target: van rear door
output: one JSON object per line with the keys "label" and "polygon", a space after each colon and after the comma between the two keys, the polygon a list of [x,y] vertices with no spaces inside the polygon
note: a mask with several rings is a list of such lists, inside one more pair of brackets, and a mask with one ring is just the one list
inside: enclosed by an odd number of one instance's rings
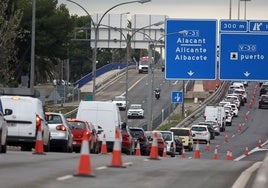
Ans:
{"label": "van rear door", "polygon": [[36,114],[33,110],[35,109],[35,105],[31,99],[27,97],[11,96],[4,96],[0,99],[2,99],[3,107],[4,109],[8,108],[13,110],[13,111],[12,115],[9,115],[5,117],[7,121],[8,125],[8,136],[31,137],[35,137],[36,133],[36,120],[35,116]]}

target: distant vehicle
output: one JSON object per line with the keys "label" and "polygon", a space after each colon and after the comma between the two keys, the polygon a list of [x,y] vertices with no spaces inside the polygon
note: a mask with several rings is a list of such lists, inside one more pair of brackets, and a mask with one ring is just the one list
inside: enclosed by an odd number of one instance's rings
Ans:
{"label": "distant vehicle", "polygon": [[215,139],[215,137],[216,133],[212,124],[207,121],[203,121],[205,122],[199,122],[198,125],[203,125],[207,126],[208,129],[210,133],[210,137],[211,135],[210,139]]}
{"label": "distant vehicle", "polygon": [[207,120],[204,122],[210,124],[213,128],[215,132],[215,135],[218,135],[216,136],[220,135],[220,125],[216,122],[218,121]]}
{"label": "distant vehicle", "polygon": [[127,117],[130,118],[144,118],[144,109],[143,109],[141,104],[131,104],[130,107],[127,112]]}
{"label": "distant vehicle", "polygon": [[115,103],[119,108],[119,110],[126,110],[127,106],[127,102],[125,96],[115,96],[114,100],[113,98],[113,103]]}
{"label": "distant vehicle", "polygon": [[160,91],[162,91],[158,88],[157,87],[154,91],[155,97],[157,100],[160,98]]}
{"label": "distant vehicle", "polygon": [[73,135],[73,150],[78,153],[79,152],[81,151],[81,148],[84,134],[88,135],[89,149],[90,153],[99,153],[101,144],[98,137],[97,131],[92,123],[90,123],[86,121],[75,119],[67,119],[68,123],[69,121],[71,131]]}
{"label": "distant vehicle", "polygon": [[140,57],[138,69],[139,69],[139,73],[143,73],[146,72],[147,73],[148,72],[149,62],[149,57],[147,56],[143,57]]}
{"label": "distant vehicle", "polygon": [[161,133],[164,140],[166,144],[167,152],[168,155],[171,155],[171,157],[175,157],[176,152],[175,141],[174,133],[171,131],[157,131]]}
{"label": "distant vehicle", "polygon": [[205,125],[193,125],[192,124],[191,129],[193,136],[194,141],[198,141],[200,142],[204,141],[206,143],[210,143],[211,136],[207,126]]}
{"label": "distant vehicle", "polygon": [[164,148],[165,146],[165,142],[163,138],[162,133],[158,131],[145,131],[145,135],[149,141],[149,149],[151,152],[151,148],[153,143],[153,136],[154,132],[157,132],[157,143],[158,151],[158,155],[161,156],[163,155]]}
{"label": "distant vehicle", "polygon": [[264,82],[261,86],[259,96],[263,95],[268,94],[268,82]]}
{"label": "distant vehicle", "polygon": [[4,114],[3,112],[3,109],[1,99],[0,102],[0,153],[6,153],[7,149],[7,140],[8,130],[7,123],[4,117],[6,115],[10,115],[12,114],[12,110],[10,109],[6,109]]}
{"label": "distant vehicle", "polygon": [[44,151],[47,152],[50,150],[50,135],[51,137],[50,131],[45,119],[44,114],[42,102],[37,98],[32,97],[28,96],[11,96],[5,95],[1,97],[1,99],[4,111],[7,109],[11,109],[13,114],[5,116],[6,122],[7,120],[8,129],[7,144],[13,146],[21,146],[21,151],[31,151],[35,146],[36,142],[36,138],[39,126],[43,127],[42,128],[42,136],[44,148]]}
{"label": "distant vehicle", "polygon": [[259,104],[258,108],[260,109],[264,108],[268,108],[268,95],[261,95],[260,99],[259,100]]}
{"label": "distant vehicle", "polygon": [[146,155],[148,156],[150,152],[149,145],[149,141],[146,136],[145,133],[144,129],[139,127],[130,127],[129,129],[132,137],[135,139],[135,149],[137,146],[137,141],[139,141],[140,145],[141,155]]}
{"label": "distant vehicle", "polygon": [[[205,108],[204,117],[205,121],[216,121],[220,126],[220,131],[223,132],[225,131],[226,121],[226,115],[224,109],[224,107],[222,106],[206,106]],[[222,101],[223,102],[221,102],[224,106],[226,103]],[[229,104],[230,104],[230,102],[226,102]]]}
{"label": "distant vehicle", "polygon": [[102,128],[102,132],[99,136],[99,140],[103,142],[103,135],[105,134],[106,139],[106,143],[108,151],[112,151],[113,150],[113,146],[115,139],[115,135],[116,129],[119,129],[122,123],[120,114],[118,106],[110,101],[81,101],[79,105],[76,117],[76,119],[78,119],[90,122],[95,126],[101,127]]}
{"label": "distant vehicle", "polygon": [[171,131],[173,132],[175,136],[180,136],[178,137],[182,138],[183,142],[183,147],[188,149],[188,151],[193,151],[193,145],[194,145],[192,132],[191,132],[190,128],[178,127],[171,127],[170,130]]}
{"label": "distant vehicle", "polygon": [[50,112],[45,112],[45,120],[47,121],[51,135],[51,148],[56,149],[61,148],[59,149],[63,152],[73,152],[73,136],[70,127],[70,125],[67,120],[62,113]]}

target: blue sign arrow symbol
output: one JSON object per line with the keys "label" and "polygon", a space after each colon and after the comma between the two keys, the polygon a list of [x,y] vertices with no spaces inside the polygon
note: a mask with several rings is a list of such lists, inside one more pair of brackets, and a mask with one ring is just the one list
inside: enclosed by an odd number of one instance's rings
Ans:
{"label": "blue sign arrow symbol", "polygon": [[188,72],[187,72],[189,76],[191,76],[195,73],[191,70]]}
{"label": "blue sign arrow symbol", "polygon": [[250,74],[247,70],[244,74],[247,78]]}
{"label": "blue sign arrow symbol", "polygon": [[178,92],[175,97],[175,99],[178,103],[180,101],[180,97]]}

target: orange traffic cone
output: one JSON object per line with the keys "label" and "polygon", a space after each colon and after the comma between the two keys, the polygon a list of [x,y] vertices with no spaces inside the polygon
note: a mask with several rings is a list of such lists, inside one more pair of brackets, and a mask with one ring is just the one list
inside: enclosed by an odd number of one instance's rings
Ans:
{"label": "orange traffic cone", "polygon": [[194,156],[195,159],[199,159],[201,156],[200,150],[199,147],[199,140],[197,140],[195,151]]}
{"label": "orange traffic cone", "polygon": [[248,147],[246,147],[244,155],[248,156],[249,154],[249,152]]}
{"label": "orange traffic cone", "polygon": [[158,144],[157,142],[158,134],[159,133],[155,132],[153,134],[153,139],[152,146],[150,152],[150,158],[148,159],[159,159],[158,156]]}
{"label": "orange traffic cone", "polygon": [[141,156],[140,143],[141,142],[137,141],[136,151],[135,152],[136,156]]}
{"label": "orange traffic cone", "polygon": [[208,141],[205,148],[206,151],[210,151],[210,145]]}
{"label": "orange traffic cone", "polygon": [[164,144],[163,155],[162,156],[163,158],[167,157],[167,150],[166,152],[167,148],[166,150],[166,144]]}
{"label": "orange traffic cone", "polygon": [[182,149],[182,153],[181,157],[182,159],[186,158],[186,155],[184,147]]}
{"label": "orange traffic cone", "polygon": [[262,148],[262,142],[260,138],[258,142],[258,147],[261,148]]}
{"label": "orange traffic cone", "polygon": [[89,141],[88,134],[84,133],[83,135],[83,139],[81,147],[80,159],[79,160],[78,169],[76,174],[73,175],[75,176],[92,177],[96,176],[92,174],[90,158],[89,149]]}
{"label": "orange traffic cone", "polygon": [[45,154],[44,151],[43,145],[42,134],[42,128],[41,123],[38,127],[37,138],[36,137],[35,152],[32,154]]}
{"label": "orange traffic cone", "polygon": [[218,160],[218,147],[216,146],[214,151],[213,158],[214,160]]}
{"label": "orange traffic cone", "polygon": [[228,142],[229,140],[229,138],[227,134],[226,134],[224,138],[224,142]]}
{"label": "orange traffic cone", "polygon": [[111,164],[109,167],[116,167],[125,168],[125,165],[124,167],[122,163],[121,146],[121,140],[120,136],[121,134],[119,130],[116,130],[115,135],[115,140],[114,142],[112,155]]}
{"label": "orange traffic cone", "polygon": [[232,160],[233,160],[232,154],[232,150],[230,148],[229,153],[229,159]]}
{"label": "orange traffic cone", "polygon": [[106,140],[106,136],[107,135],[103,134],[103,138],[101,148],[101,154],[107,154],[107,149]]}
{"label": "orange traffic cone", "polygon": [[228,148],[226,156],[226,160],[232,160],[232,151],[233,150],[229,149]]}

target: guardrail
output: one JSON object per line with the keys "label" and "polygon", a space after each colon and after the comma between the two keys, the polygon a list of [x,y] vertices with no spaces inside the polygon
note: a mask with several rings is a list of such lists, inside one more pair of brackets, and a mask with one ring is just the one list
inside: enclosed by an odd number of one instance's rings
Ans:
{"label": "guardrail", "polygon": [[186,127],[199,117],[203,115],[204,108],[208,105],[216,105],[225,95],[228,89],[229,83],[227,82],[223,82],[216,91],[203,101],[203,103],[199,106],[195,108],[191,114],[190,114],[184,119],[179,123],[178,123],[176,127]]}

